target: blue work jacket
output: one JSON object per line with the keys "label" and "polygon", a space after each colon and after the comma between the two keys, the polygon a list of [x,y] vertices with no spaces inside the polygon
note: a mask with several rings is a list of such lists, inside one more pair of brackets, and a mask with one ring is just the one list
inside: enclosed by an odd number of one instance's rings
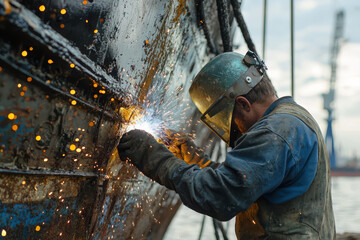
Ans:
{"label": "blue work jacket", "polygon": [[224,221],[229,220],[240,212],[245,211],[257,200],[262,197],[274,204],[284,203],[306,192],[315,177],[318,159],[318,142],[316,134],[303,122],[298,118],[289,114],[274,114],[266,117],[278,104],[286,102],[295,102],[291,97],[284,97],[275,101],[266,111],[263,118],[256,123],[242,136],[236,142],[234,149],[227,154],[226,159],[220,166],[215,169],[208,167],[201,169],[196,165],[182,164],[171,173],[171,180],[183,203],[190,208],[198,212]]}

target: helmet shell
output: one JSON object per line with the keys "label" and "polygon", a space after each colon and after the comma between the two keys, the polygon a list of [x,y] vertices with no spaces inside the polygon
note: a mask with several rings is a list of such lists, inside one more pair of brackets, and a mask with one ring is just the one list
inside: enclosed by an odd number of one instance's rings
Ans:
{"label": "helmet shell", "polygon": [[244,56],[238,53],[231,52],[227,52],[219,55],[214,58],[202,68],[195,78],[189,90],[189,93],[194,103],[199,110],[202,114],[228,89],[238,80],[243,73],[245,73],[248,67],[242,63]]}
{"label": "helmet shell", "polygon": [[249,51],[246,56],[232,52],[223,53],[214,58],[202,68],[195,78],[189,90],[190,95],[194,103],[202,114],[201,119],[210,129],[229,145],[230,145],[231,124],[236,96],[247,94],[256,84],[260,82],[263,76],[263,72],[259,71],[254,65],[257,63],[255,58],[260,61],[256,55]]}

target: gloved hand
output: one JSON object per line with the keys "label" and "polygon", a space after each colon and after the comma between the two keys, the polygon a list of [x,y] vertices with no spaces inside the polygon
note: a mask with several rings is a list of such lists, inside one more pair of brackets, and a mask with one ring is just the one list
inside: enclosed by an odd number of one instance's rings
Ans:
{"label": "gloved hand", "polygon": [[190,165],[193,164],[197,164],[201,168],[203,168],[210,165],[214,166],[219,164],[211,162],[208,157],[204,153],[204,151],[197,147],[193,141],[184,133],[180,133],[170,129],[166,129],[165,132],[169,140],[168,143],[168,149],[177,157],[183,160]]}
{"label": "gloved hand", "polygon": [[150,134],[142,130],[133,130],[123,135],[117,148],[121,160],[124,161],[128,160],[138,168],[142,172],[147,176],[170,189],[174,189],[173,185],[170,180],[170,176],[172,172],[179,164],[183,164],[183,161],[174,156],[164,145],[156,141],[154,137]]}

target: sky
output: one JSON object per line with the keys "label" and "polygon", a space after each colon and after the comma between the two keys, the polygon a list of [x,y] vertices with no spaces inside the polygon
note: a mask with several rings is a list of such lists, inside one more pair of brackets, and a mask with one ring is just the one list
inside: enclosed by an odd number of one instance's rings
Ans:
{"label": "sky", "polygon": [[[333,124],[333,132],[337,154],[343,158],[351,158],[355,155],[360,156],[359,146],[360,142],[360,18],[360,0],[294,0],[295,45],[295,101],[307,109],[317,121],[324,135],[327,127],[327,113],[323,108],[323,99],[321,95],[329,91],[330,67],[330,51],[332,44],[335,22],[335,14],[340,8],[345,11],[344,38],[341,42],[340,50],[337,61],[338,69],[337,73],[334,108],[335,120]],[[291,95],[290,50],[290,0],[268,0],[267,15],[267,28],[265,52],[265,62],[269,68],[268,73],[280,97]],[[262,55],[263,9],[263,0],[243,0],[242,11],[251,35],[259,54]],[[244,53],[248,50],[241,36],[238,33],[234,43],[242,46],[237,51]]]}

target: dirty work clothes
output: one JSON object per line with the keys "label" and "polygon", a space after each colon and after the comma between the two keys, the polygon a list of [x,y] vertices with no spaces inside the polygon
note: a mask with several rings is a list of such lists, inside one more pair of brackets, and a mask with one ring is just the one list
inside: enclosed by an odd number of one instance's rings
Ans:
{"label": "dirty work clothes", "polygon": [[[316,122],[313,118],[305,109],[294,103],[289,102],[280,104],[269,114],[265,118],[278,114],[289,114],[298,118],[316,133],[318,141],[318,159],[317,170],[314,179],[309,188],[305,193],[295,198],[280,204],[275,204],[270,202],[263,197],[259,198],[247,211],[239,213],[236,217],[236,224],[235,228],[238,239],[265,239],[269,240],[308,239],[336,239],[335,227],[331,195],[330,168],[330,163],[328,153],[320,130]],[[256,228],[253,226],[261,226]]]}
{"label": "dirty work clothes", "polygon": [[[266,204],[273,206],[281,206],[292,200],[304,195],[314,180],[318,163],[318,138],[315,132],[298,117],[288,113],[270,114],[280,105],[291,104],[293,108],[297,106],[289,96],[278,100],[271,105],[264,115],[246,134],[239,138],[234,149],[228,153],[225,162],[215,169],[207,168],[200,170],[198,166],[182,164],[171,173],[171,180],[185,205],[197,211],[211,216],[221,220],[229,220],[240,212],[244,212],[251,206],[251,212],[247,217],[254,217],[253,224],[268,223],[259,218],[258,211]],[[269,234],[265,225],[265,230],[261,227],[255,230],[265,237]],[[262,204],[251,205],[259,199]],[[275,239],[282,239],[278,235]],[[283,231],[284,226],[282,229],[274,231]],[[300,227],[296,231],[302,231]],[[276,213],[282,215],[281,211]]]}
{"label": "dirty work clothes", "polygon": [[[195,165],[184,165],[172,173],[172,178],[176,189],[185,204],[199,212],[207,214],[221,220],[229,220],[239,212],[248,209],[261,195],[273,203],[281,203],[303,194],[309,187],[315,175],[317,163],[317,135],[300,120],[293,116],[274,115],[270,118],[259,121],[244,135],[238,139],[233,150],[227,154],[225,162],[216,169],[205,169],[201,170]],[[292,98],[286,97],[278,100],[271,105],[264,115],[268,114],[279,104],[285,102],[293,102]]]}

